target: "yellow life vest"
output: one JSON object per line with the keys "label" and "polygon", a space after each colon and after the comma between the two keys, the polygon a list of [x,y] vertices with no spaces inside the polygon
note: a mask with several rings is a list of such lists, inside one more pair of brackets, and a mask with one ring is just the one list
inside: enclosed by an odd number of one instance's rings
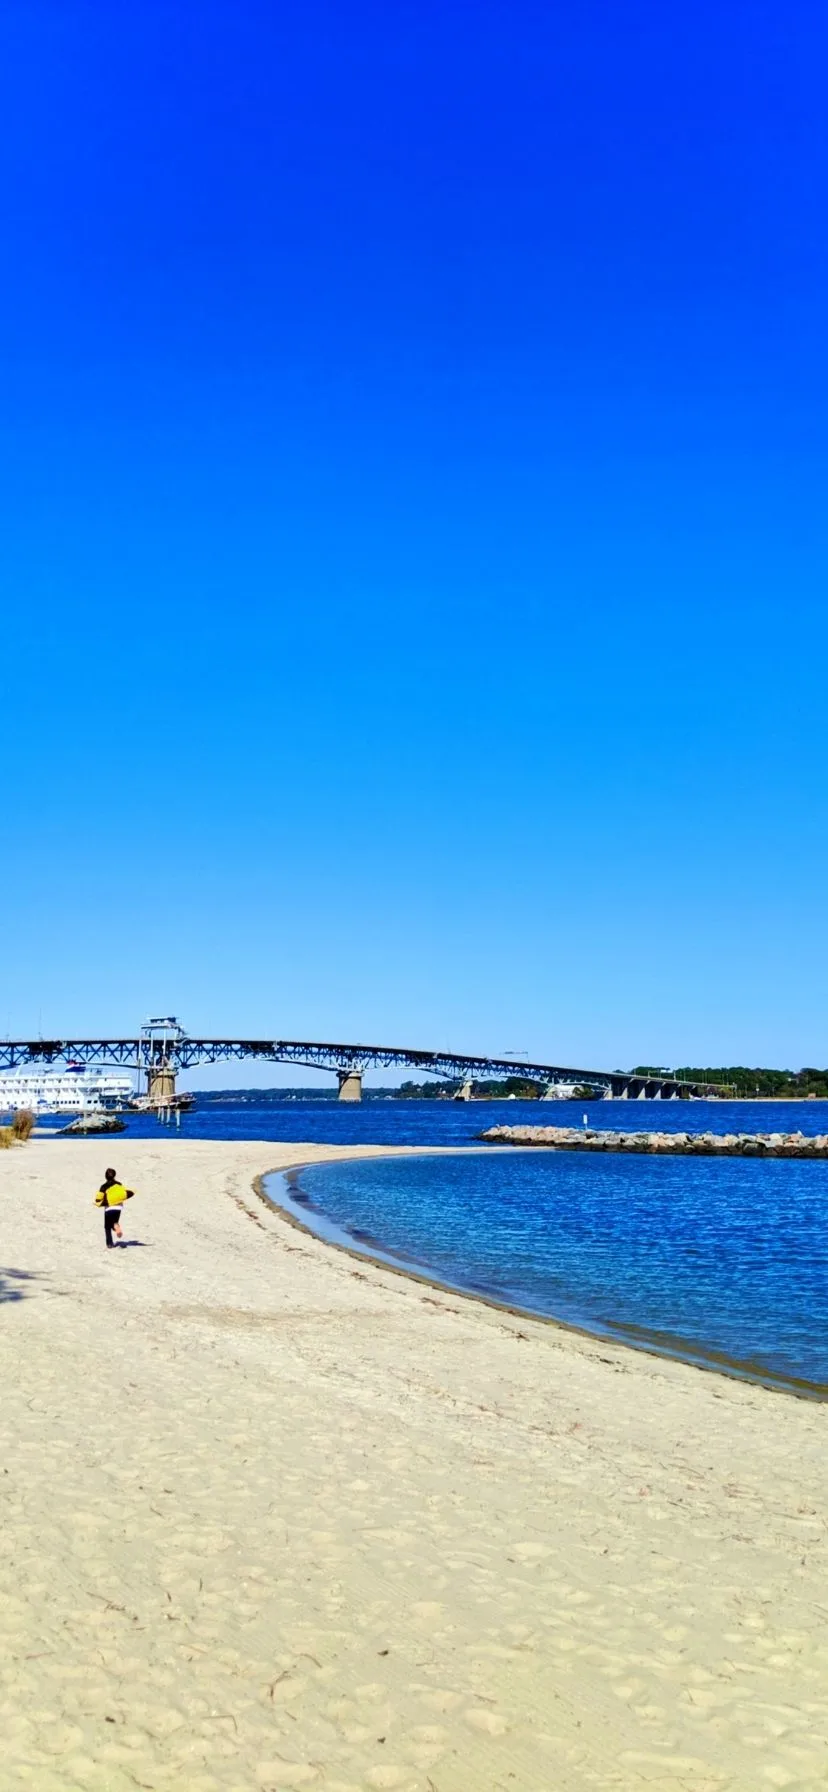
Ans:
{"label": "yellow life vest", "polygon": [[95,1197],[95,1204],[104,1207],[121,1206],[128,1197],[128,1192],[124,1186],[117,1181],[100,1188]]}

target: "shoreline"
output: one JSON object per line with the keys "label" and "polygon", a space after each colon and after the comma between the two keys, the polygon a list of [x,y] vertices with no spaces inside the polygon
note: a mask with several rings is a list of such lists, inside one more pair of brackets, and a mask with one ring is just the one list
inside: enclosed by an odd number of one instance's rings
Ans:
{"label": "shoreline", "polygon": [[[610,1321],[592,1326],[511,1302],[465,1284],[440,1277],[425,1263],[417,1263],[381,1246],[380,1240],[361,1242],[308,1201],[307,1211],[323,1222],[318,1226],[310,1224],[292,1208],[270,1198],[264,1185],[269,1177],[280,1180],[289,1191],[307,1166],[299,1163],[288,1170],[269,1170],[254,1179],[253,1190],[284,1222],[329,1248],[411,1281],[534,1323],[554,1327],[578,1337],[614,1344],[662,1360],[674,1361],[705,1374],[714,1374],[818,1405],[828,1403],[828,1384],[786,1374],[682,1338],[677,1335]],[[443,1155],[466,1154],[468,1147],[402,1147],[404,1155]],[[396,1156],[400,1153],[377,1147],[376,1156]],[[508,1150],[537,1150],[535,1146],[517,1144]],[[343,1161],[339,1156],[324,1161]]]}
{"label": "shoreline", "polygon": [[4,1242],[0,1272],[0,1707],[4,1730],[4,1791],[168,1792],[499,1792],[577,1792],[589,1785],[625,1792],[756,1792],[761,1785],[820,1785],[828,1746],[821,1584],[828,1566],[828,1473],[823,1412],[811,1401],[774,1399],[766,1389],[500,1309],[331,1249],[251,1190],[263,1174],[341,1158],[406,1154],[378,1148],[126,1139],[113,1159],[137,1195],[125,1213],[126,1248],[108,1254],[92,1196],[112,1155],[112,1141],[50,1140],[0,1157]]}

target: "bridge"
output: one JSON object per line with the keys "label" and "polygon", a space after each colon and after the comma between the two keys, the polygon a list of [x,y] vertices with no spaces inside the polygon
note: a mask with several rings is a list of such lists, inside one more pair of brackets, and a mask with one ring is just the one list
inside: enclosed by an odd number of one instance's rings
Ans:
{"label": "bridge", "polygon": [[564,1085],[593,1090],[604,1098],[674,1099],[720,1095],[722,1091],[716,1084],[684,1081],[664,1074],[650,1075],[601,1071],[504,1058],[376,1045],[267,1039],[199,1038],[189,1037],[173,1017],[148,1021],[136,1037],[0,1041],[0,1069],[67,1064],[129,1068],[146,1077],[147,1102],[154,1108],[168,1108],[175,1103],[177,1074],[197,1066],[229,1060],[258,1060],[332,1072],[338,1079],[340,1101],[360,1101],[364,1073],[370,1069],[405,1068],[457,1084],[457,1098],[470,1100],[475,1082],[519,1076],[542,1085],[550,1099]]}

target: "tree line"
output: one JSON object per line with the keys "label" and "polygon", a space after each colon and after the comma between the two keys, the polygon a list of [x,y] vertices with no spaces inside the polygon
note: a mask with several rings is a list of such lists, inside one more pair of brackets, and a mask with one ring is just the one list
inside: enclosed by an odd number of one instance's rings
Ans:
{"label": "tree line", "polygon": [[683,1066],[667,1071],[662,1067],[638,1066],[632,1074],[642,1076],[671,1076],[683,1081],[721,1084],[737,1098],[761,1097],[792,1100],[812,1097],[828,1100],[828,1069],[807,1067],[795,1072],[791,1070],[740,1066],[714,1067]]}

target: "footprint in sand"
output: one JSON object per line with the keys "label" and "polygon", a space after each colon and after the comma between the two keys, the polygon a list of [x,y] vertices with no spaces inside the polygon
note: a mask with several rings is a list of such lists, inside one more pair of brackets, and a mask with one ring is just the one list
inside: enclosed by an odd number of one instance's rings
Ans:
{"label": "footprint in sand", "polygon": [[461,1701],[463,1695],[448,1689],[435,1689],[433,1690],[421,1691],[419,1695],[422,1703],[431,1709],[442,1714],[446,1714],[454,1710]]}
{"label": "footprint in sand", "polygon": [[256,1782],[266,1792],[281,1792],[281,1788],[299,1788],[312,1785],[318,1778],[317,1770],[309,1764],[281,1760],[260,1763],[256,1770]]}
{"label": "footprint in sand", "polygon": [[465,1722],[472,1728],[491,1736],[499,1736],[505,1733],[508,1726],[504,1718],[495,1712],[479,1708],[471,1708],[464,1713]]}

